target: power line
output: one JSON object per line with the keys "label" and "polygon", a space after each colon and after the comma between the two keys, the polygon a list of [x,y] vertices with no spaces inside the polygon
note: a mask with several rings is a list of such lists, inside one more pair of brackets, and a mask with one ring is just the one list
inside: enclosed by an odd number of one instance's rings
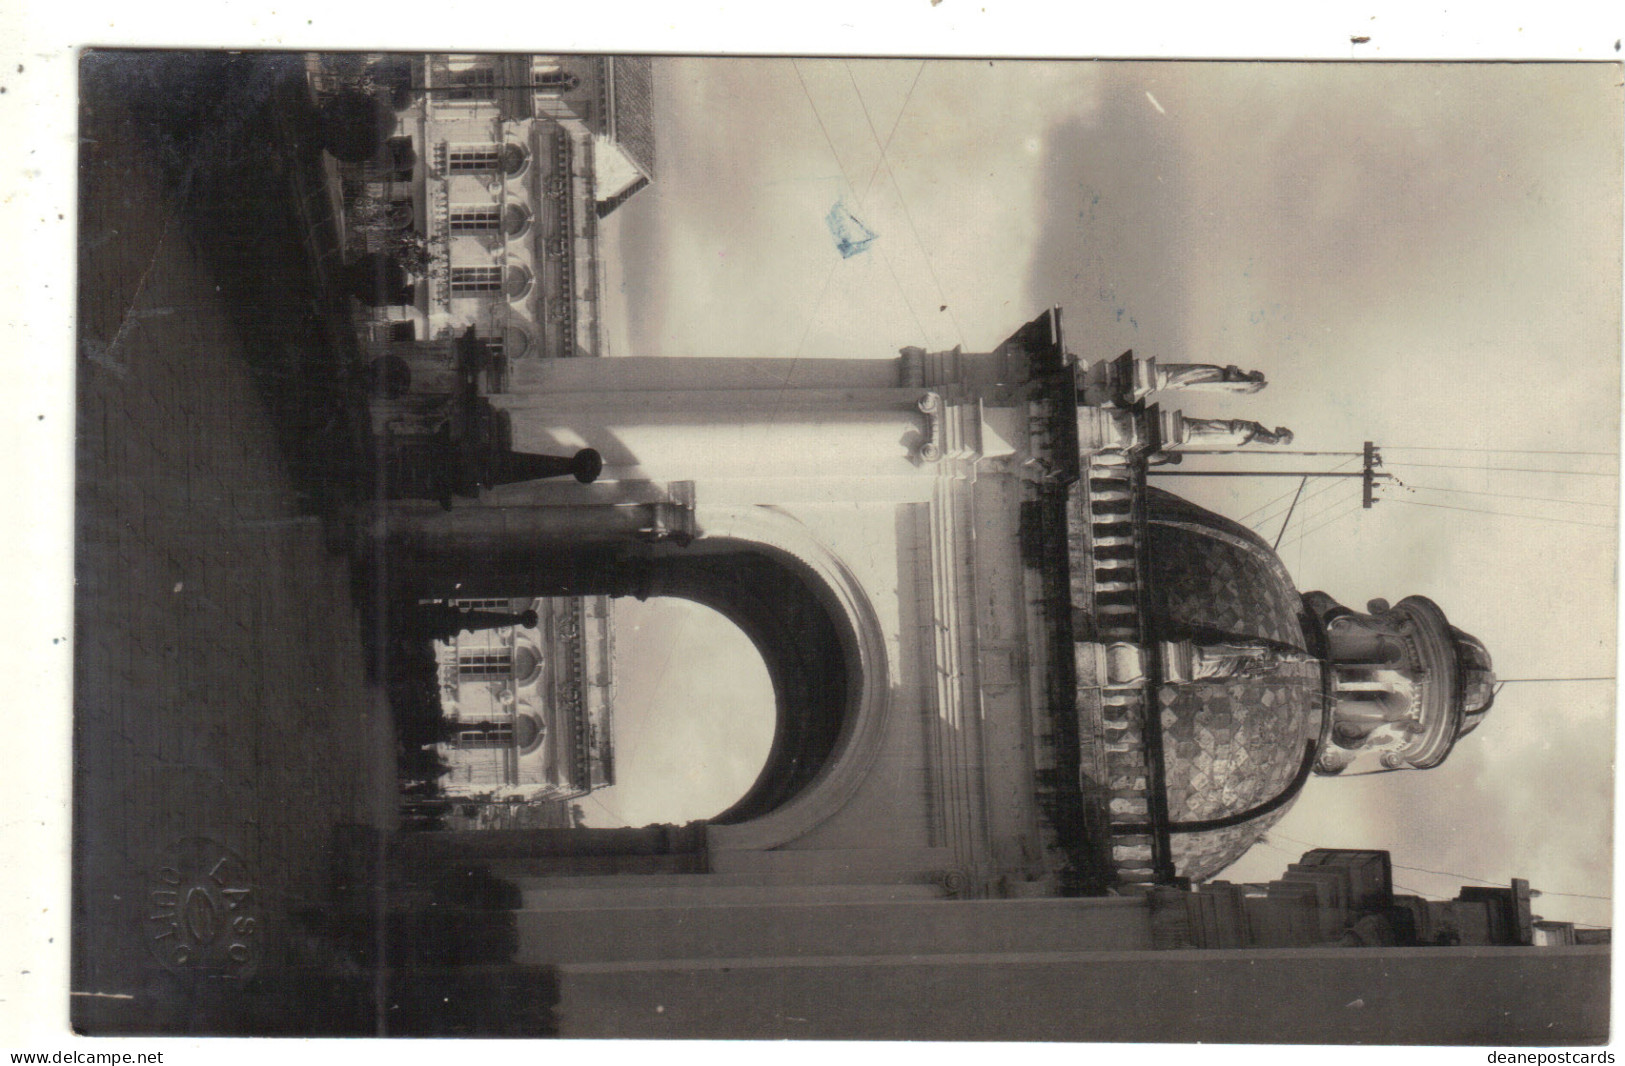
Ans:
{"label": "power line", "polygon": [[849,189],[855,194],[856,190],[844,165],[807,85],[800,71],[798,62],[792,58],[792,69],[805,96],[820,131]]}
{"label": "power line", "polygon": [[1476,447],[1414,446],[1389,446],[1384,447],[1385,451],[1403,450],[1412,451],[1433,451],[1531,455],[1576,455],[1617,457],[1620,453],[1609,451],[1579,451],[1524,449],[1500,449]]}
{"label": "power line", "polygon": [[[1390,861],[1393,868],[1425,873],[1436,876],[1450,877],[1492,886],[1508,885],[1511,879],[1495,880],[1487,879],[1454,871],[1423,868]],[[1553,896],[1588,899],[1611,902],[1613,897],[1576,893],[1563,892],[1539,889],[1540,896]],[[1284,839],[1315,850],[1322,850],[1321,846],[1272,830],[1272,834]],[[1395,884],[1396,888],[1405,887]],[[1417,891],[1411,888],[1406,891]]]}
{"label": "power line", "polygon": [[1354,498],[1346,495],[1341,498],[1334,496],[1320,500],[1300,520],[1299,539],[1313,531],[1327,515],[1333,512],[1346,512],[1346,505]]}
{"label": "power line", "polygon": [[[885,156],[883,146],[879,165],[884,167],[894,189],[915,244],[919,248],[930,276],[962,346],[965,342],[963,331],[934,267],[929,252],[925,249],[905,196],[894,170]],[[869,112],[854,78],[852,84],[866,116]],[[878,145],[879,139],[870,121],[871,133]],[[848,66],[849,78],[851,73]]]}
{"label": "power line", "polygon": [[1261,458],[1284,456],[1334,457],[1341,456],[1359,458],[1363,457],[1363,452],[1337,451],[1299,450],[1272,447],[1269,452],[1260,452],[1253,448],[1181,448],[1180,455],[1246,455]]}
{"label": "power line", "polygon": [[1616,472],[1600,472],[1500,466],[1484,466],[1461,464],[1450,464],[1401,461],[1398,465],[1409,467],[1419,467],[1475,471],[1489,471],[1520,472],[1614,478],[1618,476]]}
{"label": "power line", "polygon": [[[906,93],[884,143],[880,145],[880,154],[870,176],[863,195],[859,197],[860,204],[865,200],[886,160],[886,153],[909,103],[925,67],[925,60],[919,63],[910,86]],[[857,92],[860,104],[863,108],[866,119],[869,119],[869,113],[862,97],[861,92]],[[854,90],[858,90],[848,62],[846,67],[849,78],[853,80]],[[872,121],[870,121],[871,133],[875,132]]]}
{"label": "power line", "polygon": [[[785,376],[786,387],[801,356],[802,350],[811,332],[840,262],[838,259],[831,267],[809,314],[807,324],[789,363]],[[796,62],[792,58],[792,69],[807,101],[810,109],[841,174],[842,180],[855,193],[843,162],[831,138]],[[775,421],[778,413],[776,406],[768,421]]]}
{"label": "power line", "polygon": [[[1239,518],[1238,521],[1245,524],[1249,518],[1258,513],[1276,505],[1285,500],[1294,493],[1288,491],[1261,505],[1248,512]],[[1268,520],[1267,519],[1260,519],[1260,523]]]}
{"label": "power line", "polygon": [[625,824],[629,821],[622,815],[613,810],[597,798],[593,791],[588,791],[583,797],[590,800],[613,819],[621,823]]}
{"label": "power line", "polygon": [[1305,476],[1301,481],[1286,514],[1286,518],[1283,522],[1272,547],[1272,551],[1278,550],[1282,538],[1289,524],[1304,487],[1307,483],[1309,477]]}
{"label": "power line", "polygon": [[[1338,480],[1329,480],[1327,484],[1306,494],[1304,498],[1305,503],[1323,495],[1335,488],[1342,482]],[[1270,521],[1283,512],[1278,509],[1263,517],[1250,524],[1255,528]],[[1290,494],[1283,494],[1276,502],[1283,500]],[[1319,513],[1324,513],[1323,507]],[[1308,521],[1307,516],[1303,521]]]}
{"label": "power line", "polygon": [[[817,315],[828,292],[836,271],[841,263],[838,259],[831,268],[809,314],[807,324],[790,361],[784,379],[787,387],[803,348],[817,319]],[[775,407],[774,418],[778,414]]]}
{"label": "power line", "polygon": [[[1289,491],[1243,515],[1238,521],[1245,523],[1250,518],[1261,511],[1269,509],[1293,494]],[[1335,472],[1353,462],[1359,455],[1351,455],[1351,457],[1333,466],[1330,472]],[[1327,485],[1310,493],[1308,498],[1312,498],[1336,485],[1336,481],[1330,481]],[[1259,524],[1270,519],[1265,518],[1259,520]]]}
{"label": "power line", "polygon": [[1532,496],[1513,493],[1501,493],[1424,485],[1412,485],[1404,482],[1404,487],[1410,489],[1435,491],[1540,502],[1550,502],[1562,504],[1617,508],[1617,503],[1613,501],[1604,502],[1559,498]]}
{"label": "power line", "polygon": [[[872,137],[881,153],[863,194],[858,195],[858,207],[862,207],[875,179],[886,160],[886,154],[890,141],[890,134],[884,144],[880,139],[872,118],[851,69],[850,63],[843,59],[842,63],[856,95]],[[877,249],[892,278],[905,306],[923,338],[926,330],[898,276],[894,266],[882,243]],[[896,130],[897,123],[893,122],[892,133]],[[918,81],[918,71],[914,81]],[[903,112],[899,111],[898,120]]]}
{"label": "power line", "polygon": [[[1428,895],[1424,891],[1389,880],[1390,888],[1421,897]],[[1290,849],[1284,848],[1271,842],[1267,837],[1260,840],[1264,845],[1285,855],[1292,856],[1296,859],[1302,857]],[[1314,849],[1315,845],[1303,845]]]}
{"label": "power line", "polygon": [[1415,506],[1505,517],[1514,517],[1540,521],[1605,529],[1617,529],[1615,523],[1596,523],[1541,516],[1463,507],[1396,498],[1391,498],[1388,502]]}
{"label": "power line", "polygon": [[[1341,510],[1325,521],[1303,531],[1298,534],[1291,543],[1300,544],[1309,536],[1345,518],[1357,510],[1362,510],[1360,497],[1355,497],[1345,502],[1354,504],[1351,506],[1343,506]],[[1339,505],[1329,505],[1326,510],[1330,510]]]}
{"label": "power line", "polygon": [[[1340,484],[1340,480],[1328,480],[1327,483],[1308,493],[1304,498],[1305,503],[1320,496],[1335,488]],[[1253,522],[1255,526],[1268,522],[1283,513],[1279,508]],[[1277,502],[1284,500],[1291,494],[1287,493],[1282,495]]]}
{"label": "power line", "polygon": [[[865,100],[848,63],[843,59],[843,65],[863,113],[872,138],[879,149],[879,156],[863,193],[859,194],[851,179],[808,87],[796,61],[792,60],[792,65],[801,88],[813,113],[821,133],[842,175],[843,180],[856,198],[858,207],[862,208],[880,171],[884,166],[896,187],[896,176],[890,169],[886,154],[891,140],[907,107],[924,66],[922,62],[908,91],[885,141],[880,138]],[[911,317],[915,320],[917,327],[923,336],[927,330],[913,307],[889,257],[885,253],[884,248],[879,248],[881,256],[887,267]],[[927,266],[931,273],[939,294],[945,302],[946,298],[931,266],[929,257],[919,240],[917,230],[914,230],[914,238],[926,260]],[[903,208],[912,231],[914,227],[899,187],[899,203]],[[824,290],[819,296],[819,305],[827,293],[828,280]],[[807,332],[810,333],[812,323],[810,319]],[[829,276],[832,281],[834,274],[833,267]],[[956,333],[960,331],[955,322]]]}
{"label": "power line", "polygon": [[1553,890],[1537,889],[1542,897],[1547,897],[1551,896],[1569,898],[1578,898],[1608,902],[1612,903],[1612,896],[1607,896],[1562,892]]}
{"label": "power line", "polygon": [[[792,59],[792,67],[821,132],[841,174],[841,178],[857,197],[859,207],[863,205],[885,158],[885,153],[908,106],[924,66],[923,60],[898,111],[885,143],[881,149],[881,155],[862,195],[858,194],[837,151],[796,62]],[[785,377],[786,385],[799,359],[841,262],[837,259],[830,269],[809,314],[807,324],[790,361]],[[923,333],[925,328],[909,304],[909,309]],[[771,420],[776,420],[777,409],[777,405]],[[904,299],[906,306],[908,302],[905,293]]]}

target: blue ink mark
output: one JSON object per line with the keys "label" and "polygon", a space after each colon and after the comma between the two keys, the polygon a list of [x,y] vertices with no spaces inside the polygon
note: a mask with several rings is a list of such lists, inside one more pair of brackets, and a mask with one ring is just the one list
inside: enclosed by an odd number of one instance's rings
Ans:
{"label": "blue ink mark", "polygon": [[1120,322],[1123,318],[1125,312],[1123,308],[1119,308],[1115,310],[1115,320]]}
{"label": "blue ink mark", "polygon": [[834,205],[826,217],[826,224],[835,240],[837,248],[843,258],[850,258],[867,250],[878,236],[855,217],[842,200]]}

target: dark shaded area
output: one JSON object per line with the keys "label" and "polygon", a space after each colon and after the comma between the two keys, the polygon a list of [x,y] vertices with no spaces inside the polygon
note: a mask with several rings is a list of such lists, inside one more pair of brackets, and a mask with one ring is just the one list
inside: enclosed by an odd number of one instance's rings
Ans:
{"label": "dark shaded area", "polygon": [[[333,124],[366,125],[366,107],[321,118],[297,55],[87,51],[81,63],[79,386],[75,656],[75,790],[72,1024],[93,1034],[541,1035],[551,1031],[546,974],[513,966],[515,889],[478,868],[451,867],[427,877],[367,860],[388,850],[389,795],[403,778],[433,796],[441,709],[429,641],[389,638],[392,605],[380,597],[381,560],[358,548],[357,519],[379,492],[362,378],[322,145],[335,142]],[[166,865],[173,841],[198,835],[243,856],[228,910],[208,911],[183,875]],[[233,973],[193,966],[166,914],[212,951],[254,958]]]}
{"label": "dark shaded area", "polygon": [[1103,893],[1114,877],[1110,848],[1110,823],[1104,792],[1082,775],[1079,722],[1076,710],[1078,685],[1074,651],[1075,632],[1093,635],[1093,621],[1087,614],[1073,609],[1068,553],[1067,487],[1047,487],[1037,500],[1022,503],[1020,531],[1024,565],[1037,571],[1043,592],[1041,607],[1048,642],[1044,700],[1053,741],[1054,768],[1035,770],[1035,794],[1043,816],[1066,855],[1067,865],[1058,872],[1062,895],[1093,895]]}
{"label": "dark shaded area", "polygon": [[[367,1004],[368,1012],[336,1016],[358,1035],[397,1036],[551,1036],[557,985],[547,968],[514,965],[518,936],[513,912],[522,902],[513,883],[494,877],[483,864],[453,861],[429,863],[402,843],[416,838],[381,833],[363,826],[339,826],[333,838],[333,906],[302,916],[310,934],[334,945],[353,968],[339,980],[340,1000]],[[365,985],[364,995],[348,992]]]}
{"label": "dark shaded area", "polygon": [[337,230],[323,187],[321,118],[306,85],[303,56],[297,54],[91,51],[81,61],[84,126],[95,126],[105,99],[162,177],[165,208],[203,259],[241,339],[244,356],[275,419],[284,456],[311,513],[340,524],[347,505],[372,497],[373,481],[363,389],[356,383],[357,348],[344,294],[334,282],[343,272]]}

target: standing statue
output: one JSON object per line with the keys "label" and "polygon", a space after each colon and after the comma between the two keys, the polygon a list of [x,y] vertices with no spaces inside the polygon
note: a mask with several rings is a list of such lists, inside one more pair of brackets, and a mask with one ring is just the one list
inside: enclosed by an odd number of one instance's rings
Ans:
{"label": "standing statue", "polygon": [[1287,445],[1293,442],[1294,434],[1286,427],[1276,427],[1273,431],[1256,421],[1236,419],[1209,419],[1184,416],[1182,420],[1183,428],[1180,444],[1216,448],[1236,448],[1252,444],[1271,445]]}
{"label": "standing statue", "polygon": [[1234,365],[1224,366],[1206,364],[1158,363],[1156,367],[1156,388],[1160,390],[1177,389],[1192,389],[1250,394],[1261,391],[1268,383],[1262,371],[1244,371]]}
{"label": "standing statue", "polygon": [[1273,675],[1282,665],[1316,662],[1315,658],[1307,653],[1267,643],[1242,641],[1207,644],[1200,644],[1190,641],[1177,641],[1163,644],[1163,667],[1165,679],[1177,683],[1220,682]]}
{"label": "standing statue", "polygon": [[1304,653],[1262,644],[1238,643],[1222,643],[1193,646],[1191,668],[1192,680],[1225,680],[1255,676],[1268,676],[1278,664],[1312,662],[1314,658]]}

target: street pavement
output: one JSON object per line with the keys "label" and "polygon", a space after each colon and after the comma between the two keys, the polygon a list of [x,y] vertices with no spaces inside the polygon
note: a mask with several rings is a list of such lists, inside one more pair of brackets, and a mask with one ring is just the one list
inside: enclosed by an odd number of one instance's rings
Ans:
{"label": "street pavement", "polygon": [[[394,740],[383,696],[367,681],[361,623],[332,495],[308,476],[315,469],[353,470],[341,406],[325,410],[297,392],[326,361],[342,386],[344,350],[314,275],[309,234],[287,233],[281,246],[240,242],[223,253],[220,217],[269,210],[250,188],[241,203],[218,204],[221,183],[255,161],[248,150],[278,152],[276,132],[229,110],[233,90],[260,99],[293,84],[254,67],[192,92],[177,133],[155,124],[151,104],[171,86],[136,84],[130,62],[97,68],[87,60],[82,99],[75,629],[73,1019],[80,1032],[200,1032],[351,1031],[368,1010],[364,979],[306,918],[327,906],[340,826],[389,827],[395,817]],[[298,184],[272,168],[267,187]]]}

